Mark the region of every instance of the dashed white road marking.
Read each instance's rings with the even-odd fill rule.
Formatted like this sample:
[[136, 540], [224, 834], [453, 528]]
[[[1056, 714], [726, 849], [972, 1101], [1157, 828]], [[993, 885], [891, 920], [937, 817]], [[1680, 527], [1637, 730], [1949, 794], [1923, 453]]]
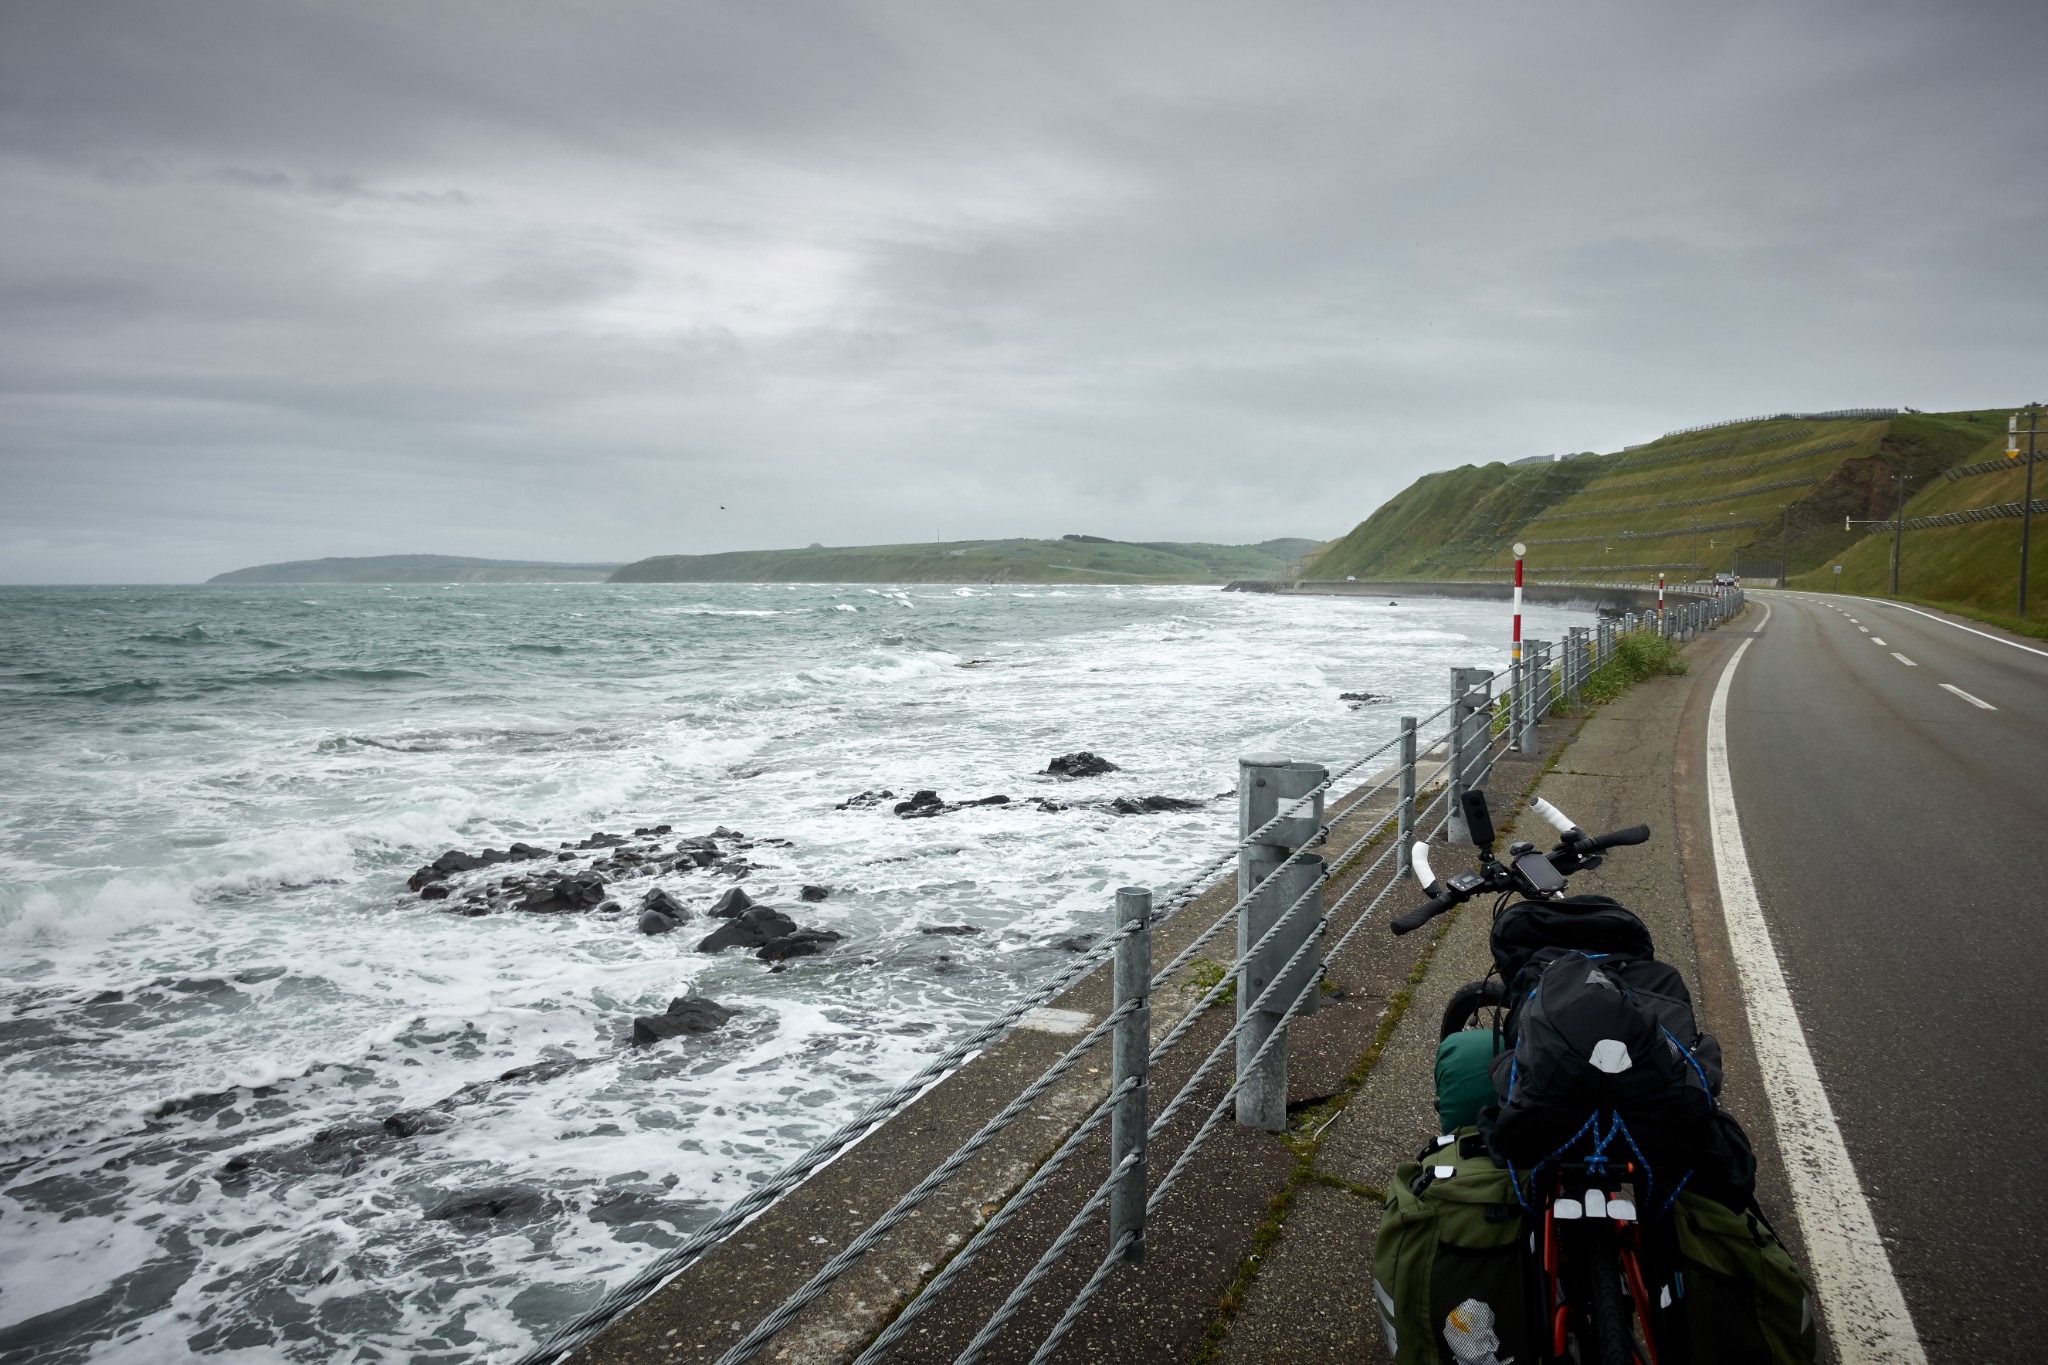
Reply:
[[1910, 667], [1917, 667], [1916, 662], [1901, 653], [1893, 650], [1891, 655], [1905, 666]]
[[1894, 609], [1912, 612], [1942, 624], [2003, 644], [2029, 652], [2048, 657], [2048, 650], [2027, 645], [1963, 625], [1926, 611], [1896, 603], [1884, 603]]
[[1870, 637], [1873, 643], [1881, 647], [1885, 646], [1886, 642], [1880, 638], [1874, 636]]
[[1969, 702], [1978, 708], [1996, 711], [1997, 707], [1952, 684], [1941, 682], [1940, 687]]
[[1924, 1365], [1926, 1358], [1803, 1033], [1751, 876], [1729, 770], [1726, 713], [1731, 682], [1754, 636], [1737, 646], [1715, 688], [1708, 717], [1707, 772], [1710, 824], [1721, 902], [1765, 1086], [1773, 1111], [1794, 1202], [1838, 1361], [1845, 1365]]
[[1866, 634], [1870, 633], [1868, 627], [1859, 625], [1859, 631]]

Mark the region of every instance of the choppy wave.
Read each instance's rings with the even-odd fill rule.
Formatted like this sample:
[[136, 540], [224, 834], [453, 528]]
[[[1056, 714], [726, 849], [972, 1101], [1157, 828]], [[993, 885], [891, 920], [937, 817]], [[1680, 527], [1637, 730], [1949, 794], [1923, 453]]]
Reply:
[[[1050, 756], [1089, 747], [1123, 765], [1090, 793], [1206, 798], [1230, 785], [1239, 751], [1338, 757], [1389, 736], [1401, 712], [1435, 707], [1450, 665], [1498, 661], [1503, 621], [1485, 604], [1405, 605], [1228, 596], [1208, 590], [647, 585], [334, 588], [316, 600], [230, 587], [109, 592], [0, 590], [0, 627], [15, 641], [0, 724], [16, 811], [0, 818], [0, 1213], [0, 1349], [49, 1362], [386, 1357], [486, 1361], [512, 1356], [979, 1021], [1072, 959], [1059, 941], [1101, 927], [1109, 887], [1174, 881], [1209, 863], [1229, 833], [1230, 802], [1137, 819], [1086, 808], [1049, 815], [1019, 801], [916, 822], [838, 804], [862, 790], [938, 788], [948, 799], [1054, 791]], [[690, 933], [643, 938], [626, 914], [456, 916], [405, 891], [411, 869], [448, 848], [557, 843], [660, 823], [682, 836], [726, 825], [758, 838], [748, 890], [846, 938], [775, 975], [751, 958], [695, 954]], [[630, 1019], [693, 989], [741, 1009], [720, 1034], [648, 1050], [629, 1045]], [[513, 1192], [501, 1220], [432, 1216], [485, 1189]], [[702, 872], [661, 882], [700, 913], [725, 882]], [[381, 1121], [425, 1105], [450, 1118], [443, 1128], [394, 1137]], [[1335, 693], [1363, 687], [1407, 704], [1351, 712]], [[936, 940], [915, 930], [927, 923], [970, 924], [980, 933]], [[628, 876], [607, 890], [629, 906], [655, 879]], [[1554, 634], [1567, 617], [1535, 611], [1531, 633]], [[832, 888], [824, 903], [795, 899], [806, 882]]]

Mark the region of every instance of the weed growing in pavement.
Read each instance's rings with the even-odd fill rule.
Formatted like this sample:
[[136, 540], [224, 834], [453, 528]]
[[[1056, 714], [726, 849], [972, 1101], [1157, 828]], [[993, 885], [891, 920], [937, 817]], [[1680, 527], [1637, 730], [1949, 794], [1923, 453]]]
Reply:
[[1633, 633], [1621, 637], [1616, 642], [1613, 657], [1588, 678], [1580, 691], [1586, 704], [1595, 705], [1611, 702], [1630, 686], [1649, 677], [1662, 675], [1683, 676], [1688, 670], [1673, 642], [1659, 634]]
[[1229, 1007], [1235, 1004], [1236, 980], [1224, 965], [1206, 957], [1195, 959], [1188, 979], [1177, 988], [1181, 995], [1203, 995], [1230, 976], [1229, 984], [1215, 1003]]

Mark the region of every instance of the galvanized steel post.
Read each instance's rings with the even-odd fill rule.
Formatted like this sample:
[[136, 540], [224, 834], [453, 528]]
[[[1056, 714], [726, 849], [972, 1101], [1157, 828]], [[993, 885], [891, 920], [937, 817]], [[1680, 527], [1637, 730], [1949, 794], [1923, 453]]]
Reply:
[[1117, 1102], [1111, 1116], [1111, 1168], [1113, 1173], [1134, 1157], [1134, 1163], [1118, 1177], [1109, 1202], [1109, 1237], [1112, 1248], [1128, 1233], [1135, 1236], [1122, 1259], [1134, 1263], [1143, 1260], [1145, 1243], [1146, 1159], [1148, 1116], [1147, 1065], [1150, 1046], [1149, 983], [1151, 974], [1150, 929], [1153, 898], [1149, 887], [1125, 887], [1116, 892], [1116, 929], [1133, 931], [1116, 945], [1114, 963], [1114, 1005], [1118, 1010], [1135, 1003], [1133, 1011], [1116, 1025], [1113, 1035], [1113, 1088], [1132, 1087]]
[[1587, 657], [1587, 627], [1569, 627], [1565, 659], [1564, 681], [1565, 685], [1565, 705], [1576, 712], [1580, 704], [1581, 692], [1584, 682]]
[[[1240, 961], [1236, 1008], [1243, 1025], [1237, 1037], [1237, 1068], [1240, 1084], [1236, 1100], [1237, 1122], [1277, 1133], [1286, 1125], [1286, 1050], [1284, 1042], [1267, 1050], [1263, 1061], [1253, 1062], [1321, 959], [1309, 952], [1261, 1010], [1250, 1007], [1323, 916], [1317, 888], [1323, 879], [1324, 861], [1313, 854], [1289, 860], [1291, 853], [1320, 839], [1324, 802], [1321, 792], [1304, 802], [1298, 813], [1276, 820], [1278, 813], [1327, 782], [1327, 770], [1313, 763], [1289, 762], [1277, 755], [1255, 755], [1240, 760], [1240, 814], [1244, 838], [1270, 823], [1274, 825], [1239, 850], [1239, 898], [1249, 898], [1238, 918], [1237, 956]], [[1299, 901], [1303, 902], [1266, 947], [1254, 957], [1249, 951]], [[1316, 1001], [1310, 996], [1296, 1015], [1313, 1012]], [[1272, 880], [1254, 896], [1252, 888]]]
[[1417, 720], [1413, 715], [1400, 718], [1400, 749], [1397, 809], [1397, 879], [1412, 873], [1411, 852], [1414, 830], [1417, 787], [1418, 743]]
[[1470, 843], [1469, 834], [1464, 821], [1461, 798], [1467, 788], [1470, 771], [1484, 752], [1491, 719], [1487, 689], [1494, 674], [1484, 669], [1453, 667], [1452, 673], [1452, 703], [1448, 736], [1447, 792], [1448, 804], [1447, 836], [1452, 842]]

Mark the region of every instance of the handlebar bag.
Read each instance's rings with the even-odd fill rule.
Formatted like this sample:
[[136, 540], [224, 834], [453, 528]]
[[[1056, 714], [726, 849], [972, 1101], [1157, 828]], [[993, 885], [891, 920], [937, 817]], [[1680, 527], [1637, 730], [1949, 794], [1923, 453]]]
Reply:
[[1529, 1233], [1508, 1171], [1493, 1159], [1475, 1128], [1464, 1127], [1434, 1141], [1414, 1161], [1397, 1164], [1375, 1243], [1372, 1266], [1373, 1291], [1388, 1351], [1397, 1365], [1456, 1365], [1444, 1336], [1447, 1317], [1462, 1308], [1461, 1327], [1476, 1317], [1466, 1305], [1474, 1300], [1490, 1309], [1498, 1360], [1532, 1361], [1543, 1338], [1540, 1293]]
[[1590, 894], [1570, 896], [1550, 902], [1522, 901], [1509, 906], [1495, 919], [1491, 934], [1491, 952], [1502, 982], [1514, 983], [1535, 953], [1549, 947], [1576, 949], [1586, 953], [1645, 959], [1655, 957], [1651, 934], [1640, 918], [1610, 897]]

